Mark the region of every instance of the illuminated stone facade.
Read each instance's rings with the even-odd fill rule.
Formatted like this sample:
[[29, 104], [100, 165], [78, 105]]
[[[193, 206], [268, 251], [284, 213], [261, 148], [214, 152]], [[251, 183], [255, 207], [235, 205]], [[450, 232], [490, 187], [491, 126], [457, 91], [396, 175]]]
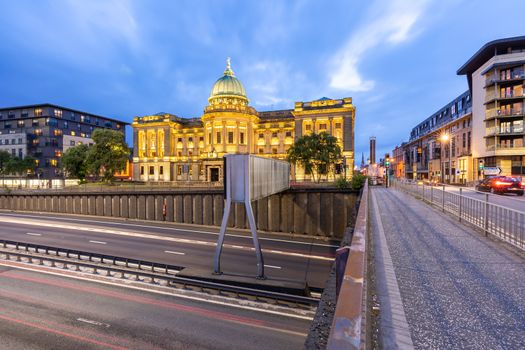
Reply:
[[[243, 86], [233, 73], [229, 60], [223, 76], [214, 84], [203, 115], [199, 118], [181, 118], [171, 114], [158, 114], [134, 118], [132, 125], [134, 133], [133, 177], [137, 181], [186, 181], [217, 182], [222, 178], [222, 157], [228, 153], [248, 153], [285, 160], [287, 151], [297, 138], [310, 133], [326, 132], [338, 138], [345, 160], [335, 167], [337, 173], [351, 177], [354, 165], [354, 127], [355, 109], [350, 98], [332, 100], [327, 98], [309, 102], [295, 102], [295, 109], [258, 112], [250, 105]], [[304, 173], [301, 169], [294, 169], [294, 178], [301, 180], [305, 178]]]

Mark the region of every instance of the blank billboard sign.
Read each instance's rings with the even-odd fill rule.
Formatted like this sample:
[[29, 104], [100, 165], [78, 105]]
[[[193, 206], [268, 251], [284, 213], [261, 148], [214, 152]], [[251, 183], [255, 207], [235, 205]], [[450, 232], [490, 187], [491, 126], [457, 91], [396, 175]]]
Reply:
[[224, 156], [224, 182], [225, 204], [223, 217], [219, 234], [214, 260], [214, 274], [221, 274], [220, 260], [229, 216], [231, 209], [232, 202], [237, 202], [244, 203], [249, 224], [252, 235], [257, 261], [257, 278], [264, 279], [264, 261], [261, 248], [258, 240], [255, 220], [250, 202], [289, 189], [290, 166], [288, 162], [245, 154], [240, 155], [236, 154]]
[[[242, 155], [225, 155], [224, 177], [225, 193], [228, 197], [229, 192], [227, 187], [231, 185], [231, 198], [233, 202], [243, 202], [246, 200], [253, 201], [285, 190], [289, 188], [290, 169], [290, 164], [284, 161], [244, 154]], [[249, 186], [245, 186], [247, 181]]]

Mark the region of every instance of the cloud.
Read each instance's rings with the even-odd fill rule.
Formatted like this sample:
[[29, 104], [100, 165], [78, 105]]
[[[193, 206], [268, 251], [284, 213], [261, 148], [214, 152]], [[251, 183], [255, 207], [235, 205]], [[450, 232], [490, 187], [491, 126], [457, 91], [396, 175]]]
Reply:
[[365, 53], [383, 44], [397, 45], [406, 41], [416, 34], [414, 28], [416, 24], [421, 18], [430, 0], [392, 0], [390, 1], [376, 1], [372, 6], [367, 20], [359, 27], [330, 61], [330, 87], [339, 90], [358, 92], [371, 90], [374, 86], [374, 81], [364, 79], [358, 69], [359, 63], [363, 60]]
[[90, 67], [110, 64], [107, 62], [118, 55], [118, 48], [126, 48], [133, 52], [138, 52], [142, 46], [137, 25], [130, 2], [125, 0], [95, 0], [85, 1], [67, 0], [62, 2], [39, 3], [35, 6], [29, 6], [25, 4], [18, 4], [9, 9], [14, 15], [10, 25], [12, 29], [10, 35], [21, 45], [27, 45], [29, 49], [37, 51], [39, 55], [45, 55], [59, 61], [65, 61], [71, 64]]

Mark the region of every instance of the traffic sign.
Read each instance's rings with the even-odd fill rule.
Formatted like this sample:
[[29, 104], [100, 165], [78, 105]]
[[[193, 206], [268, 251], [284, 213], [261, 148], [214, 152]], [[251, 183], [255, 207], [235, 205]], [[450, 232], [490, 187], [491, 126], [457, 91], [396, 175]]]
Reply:
[[486, 175], [499, 175], [501, 173], [501, 169], [498, 167], [485, 167], [483, 170], [483, 174]]

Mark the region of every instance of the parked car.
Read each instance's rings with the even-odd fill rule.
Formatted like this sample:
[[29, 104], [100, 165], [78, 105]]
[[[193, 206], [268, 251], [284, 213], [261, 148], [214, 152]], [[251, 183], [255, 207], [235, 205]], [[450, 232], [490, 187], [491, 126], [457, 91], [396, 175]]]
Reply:
[[524, 187], [520, 179], [511, 177], [503, 176], [496, 176], [494, 177], [488, 178], [481, 181], [476, 186], [476, 190], [481, 191], [489, 192], [497, 194], [510, 193], [515, 193], [519, 196], [523, 196], [524, 192]]

